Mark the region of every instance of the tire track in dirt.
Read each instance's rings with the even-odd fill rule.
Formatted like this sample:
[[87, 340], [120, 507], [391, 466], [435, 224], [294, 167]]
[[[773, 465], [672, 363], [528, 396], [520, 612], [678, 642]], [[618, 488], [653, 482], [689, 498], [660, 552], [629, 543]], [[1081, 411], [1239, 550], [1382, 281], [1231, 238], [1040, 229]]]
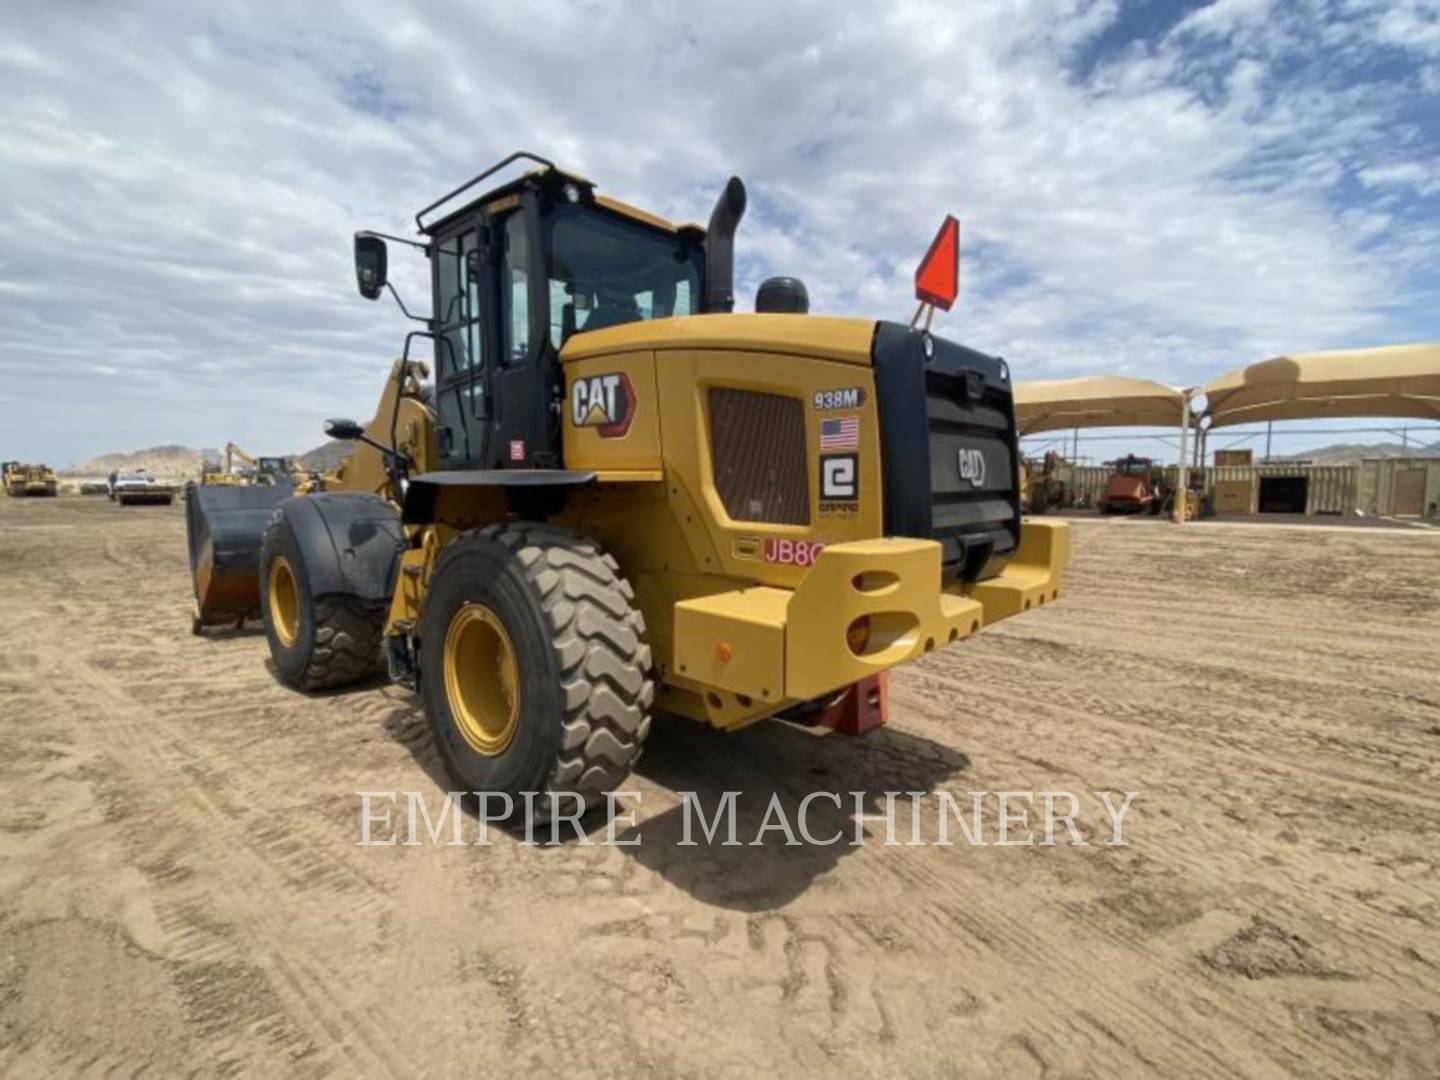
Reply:
[[[185, 887], [194, 873], [179, 874], [181, 895], [161, 917], [179, 952], [174, 958], [191, 971], [234, 972], [250, 969], [246, 954], [279, 977], [281, 995], [302, 1023], [324, 1031], [334, 1046], [343, 1049], [366, 1075], [406, 1075], [405, 1061], [372, 1032], [360, 1004], [349, 999], [340, 973], [321, 956], [292, 953], [298, 935], [288, 932], [290, 920], [300, 913], [316, 922], [339, 919], [358, 921], [367, 912], [376, 883], [363, 880], [341, 862], [320, 863], [318, 875], [297, 870], [298, 860], [315, 869], [316, 852], [325, 849], [307, 827], [304, 813], [258, 834], [236, 825], [239, 802], [228, 802], [215, 795], [215, 779], [222, 774], [198, 765], [214, 752], [154, 724], [155, 716], [130, 698], [106, 673], [68, 655], [55, 643], [43, 651], [67, 681], [66, 694], [74, 708], [102, 712], [117, 765], [166, 793], [149, 818], [164, 816], [167, 831], [182, 831], [182, 852], [165, 853], [155, 865], [157, 876], [204, 864], [204, 886]], [[211, 919], [196, 914], [217, 908], [231, 925], [248, 929], [243, 952], [234, 935], [215, 936]], [[284, 891], [291, 899], [291, 914], [282, 916], [256, 895]], [[300, 1032], [286, 1031], [282, 1042], [286, 1051], [301, 1046], [305, 1038]], [[263, 1016], [261, 1020], [285, 1023], [282, 1016]], [[291, 944], [283, 950], [269, 943], [284, 940]], [[152, 823], [139, 819], [142, 832]], [[315, 909], [294, 911], [303, 904]], [[218, 850], [225, 858], [209, 857]]]
[[[1434, 1075], [1439, 878], [1423, 838], [1440, 830], [1432, 789], [1440, 743], [1425, 732], [1440, 692], [1428, 603], [1440, 544], [1370, 534], [1289, 541], [1142, 526], [1080, 526], [1066, 603], [1000, 626], [895, 676], [891, 729], [852, 741], [766, 724], [729, 737], [663, 724], [631, 785], [644, 793], [643, 848], [528, 849], [499, 836], [492, 848], [354, 849], [359, 788], [444, 789], [414, 699], [384, 686], [310, 699], [281, 689], [264, 669], [265, 641], [253, 632], [190, 638], [180, 515], [120, 516], [72, 503], [49, 508], [13, 532], [0, 499], [0, 553], [15, 555], [0, 596], [20, 616], [0, 628], [0, 777], [28, 812], [0, 818], [0, 877], [20, 903], [0, 910], [0, 1045], [0, 1074], [182, 1069], [188, 1059], [259, 1074], [509, 1071], [698, 1075], [747, 1073], [898, 1074]], [[746, 792], [741, 838], [749, 840], [772, 792], [792, 812], [808, 790], [1140, 789], [1128, 849], [785, 848], [676, 848], [676, 790], [698, 790], [709, 803], [726, 787]], [[102, 976], [154, 992], [127, 1017], [154, 1045], [101, 1025], [92, 1052], [74, 1050], [10, 994], [46, 1000], [33, 960], [64, 944]], [[849, 822], [848, 811], [814, 822], [820, 835]], [[53, 897], [61, 922], [36, 921]]]

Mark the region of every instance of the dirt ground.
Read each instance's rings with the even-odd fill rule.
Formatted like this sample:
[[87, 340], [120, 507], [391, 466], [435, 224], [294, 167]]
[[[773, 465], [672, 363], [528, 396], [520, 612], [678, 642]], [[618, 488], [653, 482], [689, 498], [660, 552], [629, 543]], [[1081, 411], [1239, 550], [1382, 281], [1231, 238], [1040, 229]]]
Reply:
[[[896, 673], [891, 726], [857, 740], [769, 722], [728, 738], [677, 722], [659, 723], [632, 788], [641, 793], [637, 846], [529, 846], [497, 833], [491, 846], [360, 846], [360, 791], [422, 791], [437, 812], [444, 785], [415, 699], [386, 684], [306, 698], [274, 681], [258, 631], [190, 636], [182, 508], [131, 508], [75, 497], [0, 505], [0, 1075], [478, 1076], [563, 1069], [576, 1075], [1437, 1076], [1440, 1061], [1440, 534], [1411, 530], [1220, 528], [1128, 521], [1078, 523], [1068, 597]], [[915, 846], [787, 844], [776, 830], [759, 846], [681, 846], [680, 790], [713, 810], [723, 790], [739, 790], [739, 838], [753, 840], [773, 794], [792, 819], [809, 791], [868, 792], [867, 814], [891, 791], [1078, 792], [1085, 845], [983, 846], [940, 846], [928, 801]], [[1117, 847], [1094, 791], [1137, 792]], [[809, 824], [819, 839], [851, 824], [851, 812], [821, 801]], [[994, 796], [985, 802], [982, 838], [995, 839]]]

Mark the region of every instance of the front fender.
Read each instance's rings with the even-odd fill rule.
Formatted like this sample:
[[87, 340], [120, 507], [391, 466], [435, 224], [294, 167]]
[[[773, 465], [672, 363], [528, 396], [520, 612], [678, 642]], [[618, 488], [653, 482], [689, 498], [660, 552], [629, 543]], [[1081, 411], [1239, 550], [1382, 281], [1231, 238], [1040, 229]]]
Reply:
[[389, 602], [395, 571], [407, 542], [397, 510], [383, 498], [368, 494], [334, 492], [295, 497], [284, 502], [276, 512], [285, 517], [300, 548], [312, 597], [341, 594], [379, 603]]

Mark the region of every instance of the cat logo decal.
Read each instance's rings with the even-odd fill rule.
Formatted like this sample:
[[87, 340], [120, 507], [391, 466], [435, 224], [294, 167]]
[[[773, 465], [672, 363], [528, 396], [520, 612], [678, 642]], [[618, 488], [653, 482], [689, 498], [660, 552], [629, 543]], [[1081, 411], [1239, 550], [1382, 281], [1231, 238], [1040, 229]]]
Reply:
[[628, 432], [635, 410], [635, 395], [627, 375], [622, 372], [575, 378], [571, 391], [571, 419], [574, 427], [595, 427], [602, 438], [613, 438], [623, 436]]

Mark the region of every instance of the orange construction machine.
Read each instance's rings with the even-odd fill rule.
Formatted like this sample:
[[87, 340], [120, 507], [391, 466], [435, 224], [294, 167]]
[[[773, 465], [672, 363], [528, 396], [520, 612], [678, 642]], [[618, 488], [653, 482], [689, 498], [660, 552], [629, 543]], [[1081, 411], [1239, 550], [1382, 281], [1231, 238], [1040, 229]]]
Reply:
[[1162, 501], [1161, 483], [1159, 473], [1152, 459], [1136, 456], [1132, 454], [1115, 461], [1099, 506], [1101, 512], [1106, 514], [1129, 513], [1159, 513]]

